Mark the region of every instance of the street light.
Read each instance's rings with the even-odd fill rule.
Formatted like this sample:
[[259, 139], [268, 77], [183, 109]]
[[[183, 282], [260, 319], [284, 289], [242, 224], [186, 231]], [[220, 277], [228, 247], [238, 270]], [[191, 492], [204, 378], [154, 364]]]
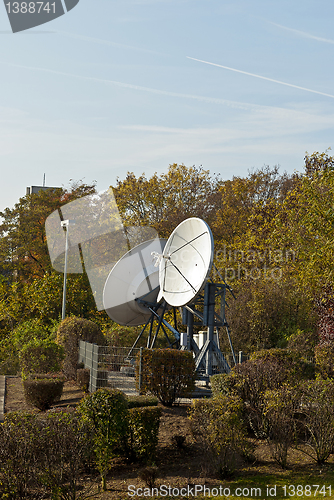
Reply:
[[63, 292], [62, 313], [62, 320], [65, 319], [66, 303], [66, 295], [67, 273], [67, 268], [68, 248], [68, 244], [69, 226], [75, 224], [75, 220], [63, 220], [65, 221], [61, 221], [61, 226], [62, 228], [66, 228], [65, 252], [64, 273], [64, 277]]

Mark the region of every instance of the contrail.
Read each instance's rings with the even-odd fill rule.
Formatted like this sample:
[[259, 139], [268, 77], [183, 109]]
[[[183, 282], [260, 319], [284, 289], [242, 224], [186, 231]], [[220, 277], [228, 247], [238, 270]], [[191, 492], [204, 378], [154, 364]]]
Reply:
[[332, 98], [334, 99], [334, 95], [329, 94], [314, 90], [299, 86], [284, 82], [266, 77], [248, 72], [229, 67], [222, 65], [186, 56], [189, 59], [199, 62], [214, 66], [232, 71], [243, 74], [261, 79], [279, 84], [287, 86], [301, 90], [317, 94]]
[[267, 109], [267, 106], [263, 106], [227, 100], [196, 95], [179, 93], [163, 90], [145, 87], [133, 84], [94, 77], [85, 76], [73, 74], [45, 68], [27, 66], [13, 63], [8, 63], [0, 60], [0, 64], [5, 64], [12, 67], [16, 67], [25, 69], [45, 72], [78, 79], [117, 86], [119, 87], [132, 89], [160, 95], [164, 95], [172, 97], [183, 98], [217, 104], [221, 104], [240, 109]]
[[330, 44], [334, 44], [334, 40], [333, 39], [329, 39], [313, 35], [309, 33], [298, 30], [291, 28], [286, 27], [282, 25], [268, 21], [271, 24], [275, 26], [290, 32], [295, 33], [295, 34], [303, 37]]

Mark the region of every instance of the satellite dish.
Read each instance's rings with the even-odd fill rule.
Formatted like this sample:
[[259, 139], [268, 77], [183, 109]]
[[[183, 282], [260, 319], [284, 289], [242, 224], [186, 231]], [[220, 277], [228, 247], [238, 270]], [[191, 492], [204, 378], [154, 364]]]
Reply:
[[111, 319], [121, 325], [136, 326], [146, 323], [151, 316], [151, 311], [143, 304], [137, 301], [137, 299], [143, 299], [148, 302], [155, 304], [159, 290], [159, 270], [154, 264], [152, 253], [157, 254], [161, 254], [167, 240], [161, 239], [154, 239], [142, 243], [133, 248], [124, 255], [115, 265], [110, 272], [104, 286], [103, 295], [103, 302], [104, 308]]
[[213, 252], [214, 246], [213, 237], [210, 228], [204, 220], [197, 218], [189, 218], [177, 226], [169, 238], [164, 249], [159, 269], [159, 276], [160, 290], [158, 298], [158, 303], [163, 297], [170, 306], [178, 307], [186, 305], [194, 299], [203, 288], [210, 273], [213, 260]]

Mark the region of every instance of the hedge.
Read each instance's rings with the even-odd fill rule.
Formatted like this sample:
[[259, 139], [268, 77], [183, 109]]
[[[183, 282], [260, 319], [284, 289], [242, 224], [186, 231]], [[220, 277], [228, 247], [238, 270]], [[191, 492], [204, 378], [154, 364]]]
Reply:
[[129, 425], [127, 447], [127, 453], [130, 459], [141, 459], [149, 462], [153, 462], [155, 457], [156, 449], [158, 442], [158, 436], [161, 413], [161, 408], [156, 406], [149, 406], [151, 407], [131, 408], [129, 411]]
[[133, 396], [129, 395], [131, 396], [127, 396], [128, 407], [129, 409], [143, 407], [156, 406], [158, 405], [158, 401], [157, 397], [153, 396], [141, 395], [137, 396]]
[[[172, 406], [176, 399], [189, 396], [194, 389], [195, 385], [195, 363], [192, 352], [186, 351], [181, 351], [174, 349], [167, 348], [165, 349], [142, 349], [142, 365], [141, 391], [144, 393], [150, 393], [156, 396], [163, 405], [168, 406]], [[138, 358], [136, 373], [138, 384], [139, 370], [139, 360]]]
[[60, 400], [63, 390], [64, 382], [63, 378], [44, 375], [38, 376], [38, 375], [33, 378], [24, 380], [23, 381], [24, 392], [26, 401], [30, 404], [42, 411], [49, 409], [52, 405], [54, 403]]

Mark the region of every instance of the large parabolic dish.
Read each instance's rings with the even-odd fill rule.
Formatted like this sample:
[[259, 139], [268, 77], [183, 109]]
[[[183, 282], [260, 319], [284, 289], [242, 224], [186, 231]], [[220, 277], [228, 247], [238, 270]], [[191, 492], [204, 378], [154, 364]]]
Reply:
[[158, 268], [154, 266], [154, 261], [152, 254], [161, 254], [166, 243], [165, 239], [156, 239], [147, 241], [138, 245], [126, 253], [115, 265], [112, 269], [105, 283], [103, 293], [103, 302], [104, 308], [111, 319], [121, 325], [135, 326], [143, 324], [147, 322], [151, 315], [151, 311], [136, 299], [142, 299], [151, 303], [156, 303], [157, 296], [159, 291], [159, 272]]
[[177, 226], [169, 238], [164, 249], [159, 268], [159, 277], [160, 289], [158, 300], [159, 302], [163, 297], [169, 305], [176, 307], [183, 306], [191, 302], [203, 288], [209, 276], [213, 261], [214, 244], [211, 230], [207, 223], [201, 219], [197, 218], [189, 218]]

